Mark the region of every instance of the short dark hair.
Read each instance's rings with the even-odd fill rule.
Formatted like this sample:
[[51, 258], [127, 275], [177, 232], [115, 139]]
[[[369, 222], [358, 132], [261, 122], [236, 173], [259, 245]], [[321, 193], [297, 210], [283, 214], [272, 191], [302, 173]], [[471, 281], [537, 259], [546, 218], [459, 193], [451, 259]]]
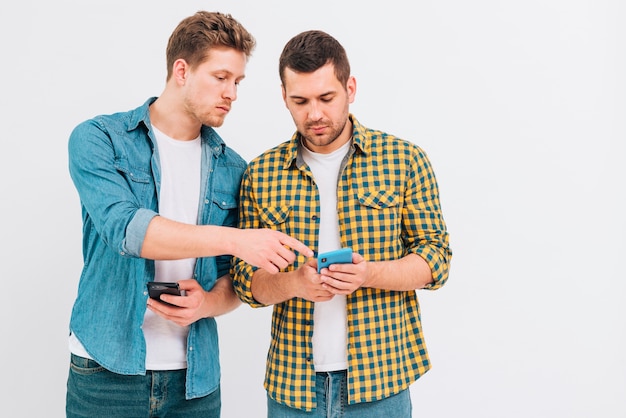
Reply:
[[212, 47], [230, 47], [245, 53], [246, 57], [250, 57], [256, 45], [256, 40], [242, 25], [229, 14], [217, 12], [198, 11], [193, 15], [186, 18], [181, 21], [170, 36], [166, 50], [167, 72], [167, 79], [170, 78], [174, 62], [178, 59], [184, 59], [192, 69], [203, 63]]
[[320, 30], [309, 30], [301, 33], [290, 39], [284, 47], [279, 60], [279, 75], [282, 83], [284, 86], [284, 74], [286, 67], [296, 72], [307, 73], [313, 72], [329, 63], [333, 64], [335, 75], [344, 86], [350, 76], [350, 64], [345, 49], [334, 37]]

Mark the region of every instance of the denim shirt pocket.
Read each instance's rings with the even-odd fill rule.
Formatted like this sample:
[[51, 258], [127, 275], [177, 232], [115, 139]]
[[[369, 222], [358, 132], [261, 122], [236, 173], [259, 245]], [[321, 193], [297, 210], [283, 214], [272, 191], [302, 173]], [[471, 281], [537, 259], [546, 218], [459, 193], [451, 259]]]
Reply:
[[122, 174], [131, 188], [133, 193], [142, 204], [145, 204], [145, 200], [149, 191], [151, 191], [151, 185], [153, 181], [151, 173], [143, 170], [139, 168], [135, 168], [130, 165], [128, 160], [121, 158], [117, 158], [114, 163], [115, 169]]
[[214, 209], [211, 214], [210, 219], [210, 224], [232, 227], [237, 227], [237, 219], [238, 197], [230, 193], [215, 191], [212, 197], [214, 205]]

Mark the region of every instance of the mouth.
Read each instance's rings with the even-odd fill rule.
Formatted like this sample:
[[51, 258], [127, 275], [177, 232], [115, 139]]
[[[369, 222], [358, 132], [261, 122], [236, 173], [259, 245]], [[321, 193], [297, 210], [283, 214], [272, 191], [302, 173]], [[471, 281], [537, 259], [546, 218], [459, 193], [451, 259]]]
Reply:
[[222, 110], [224, 113], [228, 113], [230, 110], [230, 106], [228, 105], [218, 105], [217, 108], [218, 109]]
[[324, 133], [327, 127], [325, 126], [309, 126], [309, 130], [316, 135], [320, 135]]

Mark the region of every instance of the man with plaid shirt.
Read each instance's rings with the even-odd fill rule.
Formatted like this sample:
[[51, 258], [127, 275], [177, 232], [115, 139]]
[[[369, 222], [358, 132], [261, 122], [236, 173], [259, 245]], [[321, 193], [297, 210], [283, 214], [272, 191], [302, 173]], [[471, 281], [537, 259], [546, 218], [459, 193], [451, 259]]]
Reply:
[[244, 173], [241, 189], [239, 228], [269, 228], [281, 231], [303, 242], [320, 253], [345, 247], [352, 248], [352, 263], [331, 265], [317, 273], [317, 260], [300, 254], [293, 265], [275, 274], [252, 266], [240, 259], [233, 259], [234, 288], [239, 297], [253, 307], [274, 306], [265, 382], [269, 417], [411, 417], [409, 386], [431, 367], [423, 337], [416, 288], [438, 289], [447, 281], [451, 255], [447, 230], [441, 211], [437, 181], [428, 158], [418, 146], [387, 133], [366, 128], [348, 110], [355, 97], [356, 85], [344, 48], [331, 35], [315, 30], [298, 34], [285, 45], [279, 63], [283, 98], [297, 128], [292, 138], [252, 160]]

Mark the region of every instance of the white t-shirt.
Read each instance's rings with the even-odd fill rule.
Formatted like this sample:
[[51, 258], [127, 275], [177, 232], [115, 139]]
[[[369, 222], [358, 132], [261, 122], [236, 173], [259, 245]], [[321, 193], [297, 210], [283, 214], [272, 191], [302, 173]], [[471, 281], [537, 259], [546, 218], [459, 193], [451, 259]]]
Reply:
[[[180, 141], [169, 137], [153, 127], [157, 142], [161, 171], [161, 184], [159, 194], [159, 214], [170, 219], [189, 224], [197, 224], [200, 191], [201, 161], [201, 141], [199, 137], [191, 141]], [[174, 370], [187, 368], [186, 353], [188, 327], [182, 327], [162, 318], [146, 309], [143, 326], [146, 343], [146, 370]], [[196, 258], [177, 260], [155, 260], [155, 281], [176, 281], [193, 277]], [[77, 338], [71, 333], [69, 341], [70, 352], [83, 357], [91, 358]]]
[[[201, 137], [188, 141], [175, 140], [166, 135], [153, 126], [158, 148], [161, 173], [161, 184], [158, 198], [159, 202], [159, 214], [169, 219], [188, 224], [197, 224], [201, 174]], [[186, 343], [189, 327], [182, 327], [155, 314], [151, 310], [146, 310], [143, 327], [146, 344], [146, 369], [151, 370], [170, 370], [186, 368]], [[193, 278], [196, 258], [175, 260], [155, 260], [155, 281], [175, 281]]]
[[[303, 146], [303, 158], [312, 172], [320, 195], [320, 223], [318, 252], [320, 253], [341, 248], [337, 210], [337, 191], [338, 177], [341, 164], [351, 145], [349, 140], [345, 145], [329, 154], [322, 154], [313, 152]], [[314, 308], [313, 352], [315, 368], [316, 372], [342, 370], [347, 369], [347, 320], [346, 297], [342, 295], [336, 295], [330, 301], [322, 302], [316, 302]]]

